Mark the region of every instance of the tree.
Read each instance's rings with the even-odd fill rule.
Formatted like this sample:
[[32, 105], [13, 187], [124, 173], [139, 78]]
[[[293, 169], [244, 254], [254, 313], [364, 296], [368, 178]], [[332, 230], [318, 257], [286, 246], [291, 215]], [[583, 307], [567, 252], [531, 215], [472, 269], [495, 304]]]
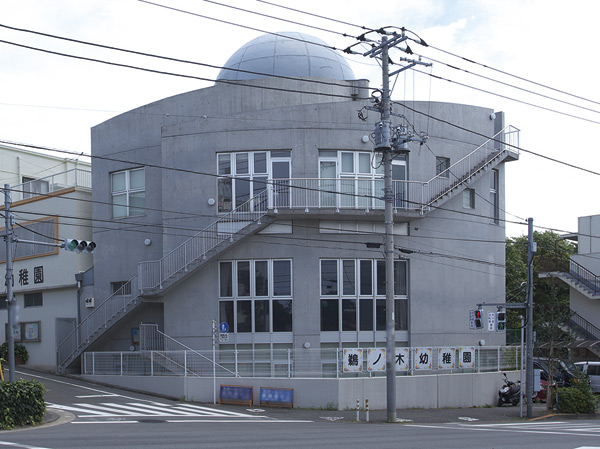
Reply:
[[[533, 325], [536, 336], [534, 351], [537, 356], [549, 358], [550, 379], [552, 379], [554, 360], [567, 354], [560, 354], [561, 349], [557, 350], [559, 346], [565, 347], [573, 338], [565, 326], [571, 315], [569, 293], [569, 288], [565, 283], [554, 277], [539, 277], [540, 273], [559, 271], [568, 271], [570, 256], [576, 253], [576, 245], [563, 239], [557, 234], [551, 231], [535, 232], [533, 238], [537, 245], [537, 251], [534, 257], [534, 294], [534, 320]], [[528, 240], [527, 235], [515, 238], [507, 238], [506, 243], [506, 289], [507, 295], [506, 302], [526, 302], [526, 289], [523, 284], [527, 282], [527, 258]], [[525, 311], [521, 309], [508, 309], [507, 320], [507, 329], [520, 329], [521, 323], [519, 315], [524, 315]], [[549, 390], [547, 398], [552, 398]]]

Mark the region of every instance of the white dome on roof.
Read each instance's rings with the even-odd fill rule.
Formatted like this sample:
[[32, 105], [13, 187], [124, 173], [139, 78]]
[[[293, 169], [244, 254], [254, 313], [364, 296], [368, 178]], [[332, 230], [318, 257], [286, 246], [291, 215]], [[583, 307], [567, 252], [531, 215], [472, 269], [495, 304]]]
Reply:
[[309, 35], [297, 32], [281, 32], [274, 34], [265, 34], [245, 44], [230, 57], [217, 77], [218, 80], [247, 80], [270, 76], [309, 77], [318, 77], [342, 80], [351, 80], [356, 79], [354, 74], [344, 57], [329, 47], [324, 41]]

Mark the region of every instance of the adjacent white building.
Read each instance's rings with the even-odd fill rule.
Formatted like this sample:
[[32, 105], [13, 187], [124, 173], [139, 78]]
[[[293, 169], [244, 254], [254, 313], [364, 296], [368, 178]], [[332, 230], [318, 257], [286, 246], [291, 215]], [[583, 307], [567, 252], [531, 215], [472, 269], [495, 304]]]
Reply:
[[[0, 158], [2, 193], [2, 221], [0, 225], [0, 232], [5, 233], [4, 185], [9, 184], [10, 209], [14, 218], [13, 232], [17, 242], [13, 244], [13, 268], [12, 285], [17, 310], [15, 337], [16, 342], [24, 344], [29, 354], [28, 365], [53, 372], [57, 367], [56, 348], [78, 325], [80, 288], [91, 280], [92, 255], [64, 251], [56, 246], [39, 245], [28, 242], [59, 243], [65, 238], [71, 238], [91, 240], [91, 175], [89, 163], [50, 156], [10, 146], [0, 146]], [[0, 341], [7, 341], [8, 317], [6, 299], [6, 285], [1, 285], [0, 290], [0, 323], [2, 330]], [[0, 269], [4, 280], [6, 272], [6, 244], [3, 238], [0, 247]]]

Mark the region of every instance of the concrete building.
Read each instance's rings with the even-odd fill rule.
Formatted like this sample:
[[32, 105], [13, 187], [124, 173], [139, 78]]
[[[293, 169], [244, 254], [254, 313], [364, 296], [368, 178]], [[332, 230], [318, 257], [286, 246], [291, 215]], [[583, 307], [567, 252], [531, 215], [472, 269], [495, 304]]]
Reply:
[[570, 306], [572, 314], [569, 324], [569, 328], [578, 339], [569, 345], [572, 360], [600, 360], [600, 215], [578, 217], [578, 234], [563, 236], [568, 239], [578, 241], [577, 255], [570, 256], [569, 272], [553, 272], [546, 275], [556, 277], [567, 283], [570, 287]]
[[[325, 47], [322, 41], [301, 33], [287, 33], [287, 37], [266, 35], [244, 45], [229, 59], [214, 86], [155, 101], [110, 119], [92, 129], [93, 218], [111, 225], [94, 228], [94, 240], [102, 250], [94, 253], [94, 310], [82, 322], [80, 342], [70, 341], [58, 349], [62, 369], [76, 369], [82, 351], [136, 351], [139, 323], [155, 323], [162, 332], [194, 349], [211, 349], [213, 320], [229, 327], [228, 341], [219, 342], [219, 349], [249, 350], [249, 357], [240, 369], [243, 374], [264, 370], [278, 376], [277, 349], [298, 351], [385, 345], [385, 278], [383, 244], [383, 173], [380, 155], [373, 152], [372, 135], [378, 114], [363, 109], [373, 104], [368, 80], [357, 78], [341, 55]], [[506, 143], [515, 143], [519, 131], [506, 125], [503, 114], [492, 109], [458, 104], [416, 102], [394, 106], [394, 111], [409, 116], [409, 125], [430, 135], [426, 146], [409, 145], [409, 154], [398, 154], [393, 164], [395, 245], [398, 251], [395, 267], [396, 346], [476, 345], [483, 339], [490, 345], [504, 345], [505, 333], [469, 329], [469, 312], [478, 302], [503, 301], [505, 290], [504, 257], [504, 197], [505, 163], [518, 158], [518, 153]], [[328, 372], [332, 367], [319, 357], [303, 358], [306, 370]]]
[[[10, 209], [14, 217], [13, 231], [17, 242], [13, 246], [13, 268], [12, 285], [17, 307], [15, 341], [25, 346], [29, 355], [28, 365], [55, 372], [57, 365], [56, 348], [78, 325], [80, 289], [89, 278], [93, 255], [62, 251], [56, 246], [39, 245], [27, 242], [60, 243], [64, 238], [91, 239], [91, 180], [90, 163], [50, 156], [9, 146], [0, 146], [0, 158], [2, 193], [2, 219], [0, 232], [5, 233], [4, 185], [9, 184]], [[7, 341], [8, 321], [5, 284], [0, 289], [0, 324], [3, 330], [0, 341]], [[6, 246], [4, 238], [0, 247], [0, 269], [4, 280], [6, 272]]]

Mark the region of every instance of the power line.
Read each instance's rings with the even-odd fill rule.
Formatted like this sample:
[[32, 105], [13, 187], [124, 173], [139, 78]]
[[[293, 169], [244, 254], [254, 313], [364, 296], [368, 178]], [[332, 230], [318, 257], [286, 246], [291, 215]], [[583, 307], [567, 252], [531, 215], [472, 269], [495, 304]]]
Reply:
[[[590, 108], [553, 97], [508, 83], [499, 80], [458, 67], [445, 62], [440, 61], [428, 56], [416, 54], [416, 55], [430, 60], [438, 64], [444, 65], [454, 70], [460, 71], [486, 80], [512, 88], [547, 99], [585, 110], [600, 114], [599, 110]], [[466, 85], [466, 87], [472, 87], [467, 85]]]
[[459, 55], [432, 45], [426, 45], [429, 47], [452, 56], [473, 64], [478, 65], [483, 67], [497, 72], [544, 88], [569, 96], [595, 104], [600, 105], [600, 102], [592, 100], [591, 99], [574, 94], [537, 82], [528, 79], [487, 65]]
[[[112, 46], [51, 34], [33, 30], [14, 27], [0, 23], [0, 27], [12, 30], [79, 44], [99, 48], [163, 60], [180, 63], [200, 66], [209, 68], [249, 74], [298, 81], [315, 84], [349, 88], [348, 84], [337, 83], [335, 82], [272, 74], [241, 69], [232, 68], [205, 63], [144, 52]], [[121, 65], [116, 63], [61, 53], [51, 51], [34, 47], [30, 47], [16, 43], [5, 41], [0, 41], [6, 43], [40, 51], [48, 52], [63, 56], [115, 65]], [[197, 78], [204, 81], [219, 82], [240, 85], [230, 80], [220, 80], [199, 77]], [[136, 68], [142, 70], [152, 70], [133, 66], [124, 65], [125, 68]], [[282, 37], [293, 39], [292, 37], [280, 35]], [[162, 74], [174, 74], [170, 72], [165, 72]], [[304, 41], [303, 42], [310, 43], [310, 41]], [[373, 88], [367, 88], [373, 90]]]
[[600, 175], [600, 173], [589, 169], [572, 164], [529, 150], [511, 144], [485, 135], [476, 131], [466, 128], [448, 121], [410, 107], [407, 104], [394, 101], [394, 103], [406, 108], [416, 113], [437, 121], [478, 136], [487, 138], [489, 140], [520, 151], [536, 156], [579, 170], [596, 175]]
[[230, 25], [262, 33], [290, 39], [305, 43], [319, 46], [333, 50], [342, 50], [335, 47], [305, 40], [300, 38], [282, 35], [282, 34], [268, 31], [224, 20], [177, 8], [145, 0], [138, 0], [139, 2], [182, 13]]
[[459, 86], [468, 88], [477, 91], [522, 104], [543, 110], [555, 113], [572, 118], [596, 124], [600, 124], [600, 121], [595, 120], [575, 115], [570, 113], [564, 112], [554, 109], [511, 97], [467, 84], [456, 81], [416, 69], [412, 68], [413, 71], [432, 77], [432, 78], [448, 82]]

